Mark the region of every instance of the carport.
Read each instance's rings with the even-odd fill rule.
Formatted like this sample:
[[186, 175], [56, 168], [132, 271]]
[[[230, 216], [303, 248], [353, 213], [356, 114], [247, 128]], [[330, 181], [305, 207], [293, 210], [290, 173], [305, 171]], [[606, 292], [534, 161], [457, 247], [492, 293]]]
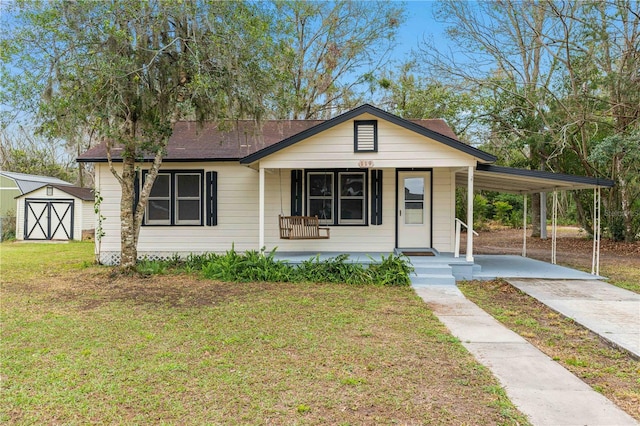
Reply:
[[[589, 189], [593, 189], [593, 205], [594, 231], [591, 274], [599, 275], [600, 244], [601, 232], [601, 189], [613, 187], [615, 182], [608, 179], [571, 175], [545, 171], [531, 170], [484, 164], [480, 164], [471, 172], [466, 168], [456, 172], [456, 186], [467, 186], [469, 196], [476, 190], [483, 190], [516, 194], [522, 195], [524, 202], [523, 241], [522, 256], [526, 257], [527, 196], [536, 193], [553, 193], [552, 216], [552, 251], [551, 255], [552, 263], [556, 264], [557, 215], [558, 205], [558, 192]], [[469, 209], [467, 221], [472, 227], [473, 221], [473, 202], [468, 202]], [[471, 226], [468, 230], [468, 238], [473, 239], [473, 230]], [[459, 231], [455, 239], [459, 242]], [[466, 246], [472, 248], [472, 243]], [[456, 252], [456, 257], [460, 254]]]

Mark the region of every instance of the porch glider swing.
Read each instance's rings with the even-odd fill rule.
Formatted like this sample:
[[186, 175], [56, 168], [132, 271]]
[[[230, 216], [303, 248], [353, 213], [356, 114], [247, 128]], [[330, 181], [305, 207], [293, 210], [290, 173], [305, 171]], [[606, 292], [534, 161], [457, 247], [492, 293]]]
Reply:
[[279, 217], [279, 223], [280, 239], [296, 240], [313, 239], [330, 239], [330, 228], [326, 227], [320, 227], [320, 222], [317, 215], [311, 216], [305, 216], [298, 214], [301, 210], [302, 186], [302, 172], [298, 170], [292, 170], [292, 195], [292, 211], [292, 215], [286, 217], [283, 212], [282, 199], [282, 185], [281, 170], [279, 170], [279, 176], [280, 182], [279, 186], [281, 211]]
[[287, 216], [279, 215], [280, 239], [287, 239], [291, 240], [304, 239], [330, 239], [330, 228], [326, 227], [320, 227], [318, 216]]

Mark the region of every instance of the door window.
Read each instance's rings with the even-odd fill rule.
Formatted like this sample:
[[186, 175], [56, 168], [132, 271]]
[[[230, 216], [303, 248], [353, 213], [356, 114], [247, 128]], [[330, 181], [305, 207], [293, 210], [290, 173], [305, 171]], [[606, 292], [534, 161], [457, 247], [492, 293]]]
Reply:
[[404, 223], [408, 225], [420, 225], [424, 223], [424, 194], [425, 185], [424, 178], [420, 177], [410, 177], [408, 178], [404, 178], [404, 208], [405, 212], [404, 219]]

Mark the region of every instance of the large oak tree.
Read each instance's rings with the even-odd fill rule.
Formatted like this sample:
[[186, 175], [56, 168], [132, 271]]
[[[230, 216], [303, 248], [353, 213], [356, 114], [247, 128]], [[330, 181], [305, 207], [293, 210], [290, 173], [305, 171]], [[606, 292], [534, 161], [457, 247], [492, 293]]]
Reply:
[[[271, 63], [278, 55], [270, 36], [270, 10], [261, 8], [260, 3], [224, 2], [210, 0], [152, 1], [131, 0], [71, 1], [17, 1], [5, 16], [2, 33], [3, 75], [9, 99], [39, 123], [42, 131], [55, 136], [66, 136], [89, 129], [107, 146], [111, 171], [121, 185], [121, 268], [132, 268], [136, 262], [138, 237], [147, 199], [161, 163], [175, 121], [185, 118], [204, 120], [247, 118], [259, 119], [264, 112], [265, 97], [272, 85]], [[144, 154], [153, 156], [153, 161], [140, 191], [138, 201], [134, 205], [134, 185], [137, 166]], [[112, 161], [112, 148], [120, 146], [121, 163]]]

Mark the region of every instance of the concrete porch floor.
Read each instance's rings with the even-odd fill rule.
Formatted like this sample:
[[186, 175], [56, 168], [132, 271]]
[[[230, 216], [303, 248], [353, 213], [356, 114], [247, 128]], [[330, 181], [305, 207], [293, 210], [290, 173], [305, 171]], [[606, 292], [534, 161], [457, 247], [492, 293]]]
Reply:
[[[417, 271], [423, 268], [451, 267], [456, 280], [471, 279], [488, 280], [498, 278], [523, 278], [583, 280], [604, 279], [602, 277], [569, 268], [515, 255], [475, 255], [473, 263], [467, 262], [463, 254], [458, 258], [454, 257], [453, 253], [436, 253], [436, 256], [409, 256], [410, 261]], [[317, 256], [319, 260], [326, 260], [344, 254], [349, 254], [349, 261], [365, 264], [380, 261], [382, 256], [389, 256], [388, 252], [285, 252], [276, 252], [275, 259], [295, 264], [308, 260]], [[422, 284], [428, 285], [429, 281]], [[442, 284], [437, 282], [433, 284]]]

